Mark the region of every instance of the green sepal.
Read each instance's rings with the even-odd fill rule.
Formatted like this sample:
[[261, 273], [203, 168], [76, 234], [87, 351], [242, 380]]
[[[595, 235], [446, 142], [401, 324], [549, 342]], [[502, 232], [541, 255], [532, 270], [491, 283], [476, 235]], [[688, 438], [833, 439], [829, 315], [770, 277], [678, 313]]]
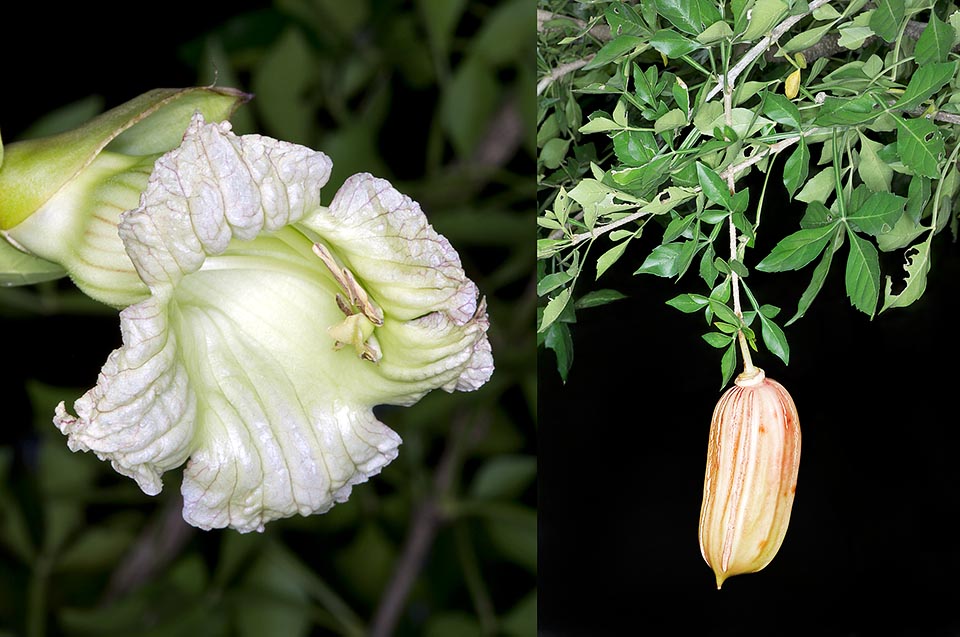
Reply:
[[66, 275], [65, 269], [53, 262], [26, 253], [18, 249], [0, 237], [0, 287], [8, 287], [32, 284], [60, 278]]
[[182, 89], [154, 89], [104, 113], [78, 128], [53, 136], [8, 144], [0, 169], [0, 190], [3, 194], [3, 203], [0, 209], [0, 229], [7, 230], [19, 224], [40, 208], [57, 192], [95, 159], [105, 149], [129, 155], [158, 154], [177, 147], [194, 111], [200, 111], [208, 121], [226, 120], [241, 105], [250, 99], [251, 95], [229, 88], [193, 87]]

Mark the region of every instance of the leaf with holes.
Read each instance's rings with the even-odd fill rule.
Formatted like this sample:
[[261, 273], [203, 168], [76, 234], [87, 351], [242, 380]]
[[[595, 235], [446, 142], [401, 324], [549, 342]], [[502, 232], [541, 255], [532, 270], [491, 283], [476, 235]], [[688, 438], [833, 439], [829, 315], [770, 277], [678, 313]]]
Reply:
[[945, 146], [943, 138], [937, 127], [929, 120], [923, 118], [907, 119], [897, 117], [896, 121], [897, 129], [897, 151], [901, 161], [917, 175], [932, 178], [939, 178], [939, 162], [945, 151]]
[[850, 244], [845, 276], [845, 286], [852, 305], [872, 318], [875, 312], [879, 294], [880, 277], [878, 252], [872, 243], [848, 229], [847, 234]]

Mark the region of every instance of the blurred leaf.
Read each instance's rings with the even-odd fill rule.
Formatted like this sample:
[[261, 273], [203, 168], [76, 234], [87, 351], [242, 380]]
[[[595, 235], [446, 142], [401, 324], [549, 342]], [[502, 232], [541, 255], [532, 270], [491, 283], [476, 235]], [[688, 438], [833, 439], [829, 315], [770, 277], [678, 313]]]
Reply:
[[454, 37], [457, 25], [461, 18], [466, 4], [466, 0], [415, 0], [426, 29], [428, 37], [434, 52], [434, 59], [446, 63], [449, 53], [451, 43]]
[[267, 635], [282, 635], [286, 637], [304, 637], [309, 634], [311, 625], [309, 597], [300, 579], [290, 572], [290, 563], [274, 559], [270, 545], [261, 554], [246, 575], [244, 591], [251, 594], [248, 603], [238, 603], [236, 610], [237, 631], [238, 637], [261, 637]]
[[512, 562], [525, 568], [532, 573], [537, 573], [537, 516], [535, 510], [517, 505], [509, 505], [509, 515], [500, 515], [494, 514], [484, 517], [484, 527], [490, 539], [500, 554]]
[[85, 531], [74, 541], [67, 546], [56, 562], [56, 568], [57, 572], [107, 570], [114, 565], [127, 550], [137, 535], [135, 530], [131, 528], [100, 526]]
[[537, 462], [535, 457], [520, 455], [507, 455], [492, 458], [486, 461], [479, 469], [470, 486], [470, 495], [477, 498], [502, 499], [506, 500], [517, 499], [523, 494], [534, 481], [537, 471]]
[[11, 484], [10, 471], [13, 461], [13, 449], [6, 447], [0, 447], [0, 545], [4, 546], [14, 555], [26, 564], [32, 563], [36, 551], [33, 545], [27, 521], [19, 504], [13, 495], [8, 489], [7, 485]]
[[484, 634], [478, 621], [474, 616], [461, 612], [449, 612], [435, 615], [428, 620], [423, 633], [423, 637], [483, 637]]
[[491, 68], [476, 57], [468, 56], [457, 67], [449, 84], [443, 92], [440, 108], [440, 116], [444, 127], [458, 156], [465, 157], [470, 155], [485, 132], [489, 121], [497, 106], [499, 91], [497, 79]]
[[310, 91], [316, 84], [315, 72], [317, 67], [310, 47], [299, 29], [290, 26], [269, 50], [253, 71], [252, 88], [256, 96], [252, 104], [263, 120], [267, 134], [289, 142], [312, 146], [316, 143], [315, 106], [307, 97]]
[[477, 55], [492, 65], [500, 65], [514, 63], [524, 58], [520, 55], [530, 49], [530, 34], [535, 32], [535, 14], [530, 9], [529, 0], [508, 0], [499, 2], [495, 9], [486, 17], [476, 36], [471, 41], [470, 52]]
[[79, 127], [103, 111], [105, 102], [102, 96], [92, 95], [54, 110], [41, 116], [18, 137], [22, 139], [29, 139], [62, 133]]
[[212, 580], [220, 587], [225, 587], [256, 560], [264, 545], [261, 535], [229, 533], [224, 535], [219, 545], [219, 554]]
[[339, 548], [333, 558], [339, 572], [343, 574], [346, 586], [372, 607], [382, 594], [385, 583], [389, 580], [397, 554], [397, 548], [378, 524], [366, 521], [355, 531], [352, 541], [348, 544]]
[[506, 637], [534, 637], [537, 633], [537, 591], [534, 589], [501, 618], [500, 629]]

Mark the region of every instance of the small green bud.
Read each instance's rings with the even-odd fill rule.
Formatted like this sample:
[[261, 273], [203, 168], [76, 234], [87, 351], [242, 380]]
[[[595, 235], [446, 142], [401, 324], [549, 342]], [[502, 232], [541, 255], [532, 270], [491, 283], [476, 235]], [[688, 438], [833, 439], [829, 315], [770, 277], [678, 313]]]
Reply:
[[194, 113], [199, 112], [212, 121], [223, 121], [251, 97], [247, 93], [225, 88], [154, 89], [99, 116], [80, 127], [57, 135], [9, 144], [0, 152], [0, 233], [6, 241], [0, 241], [0, 285], [21, 285], [68, 274], [82, 291], [99, 301], [122, 308], [146, 297], [150, 293], [137, 274], [117, 232], [121, 213], [137, 207], [157, 157], [179, 145]]

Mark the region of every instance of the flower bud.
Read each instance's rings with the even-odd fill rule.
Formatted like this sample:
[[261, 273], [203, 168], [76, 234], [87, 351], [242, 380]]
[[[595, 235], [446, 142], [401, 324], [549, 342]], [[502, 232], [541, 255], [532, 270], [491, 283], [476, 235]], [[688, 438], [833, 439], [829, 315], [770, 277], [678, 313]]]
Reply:
[[729, 576], [759, 571], [769, 564], [782, 544], [788, 525], [796, 487], [800, 456], [801, 436], [797, 411], [791, 396], [781, 384], [766, 377], [762, 369], [754, 368], [736, 377], [735, 386], [725, 392], [715, 408], [711, 424], [699, 530], [699, 538], [702, 555], [715, 574], [718, 590]]
[[0, 166], [0, 285], [27, 284], [68, 274], [83, 293], [109, 305], [122, 308], [150, 295], [126, 252], [117, 230], [121, 213], [137, 207], [158, 156], [178, 146], [195, 111], [214, 121], [226, 119], [251, 96], [230, 88], [159, 89], [148, 92], [105, 113], [75, 129], [57, 135], [8, 144], [3, 150]]

